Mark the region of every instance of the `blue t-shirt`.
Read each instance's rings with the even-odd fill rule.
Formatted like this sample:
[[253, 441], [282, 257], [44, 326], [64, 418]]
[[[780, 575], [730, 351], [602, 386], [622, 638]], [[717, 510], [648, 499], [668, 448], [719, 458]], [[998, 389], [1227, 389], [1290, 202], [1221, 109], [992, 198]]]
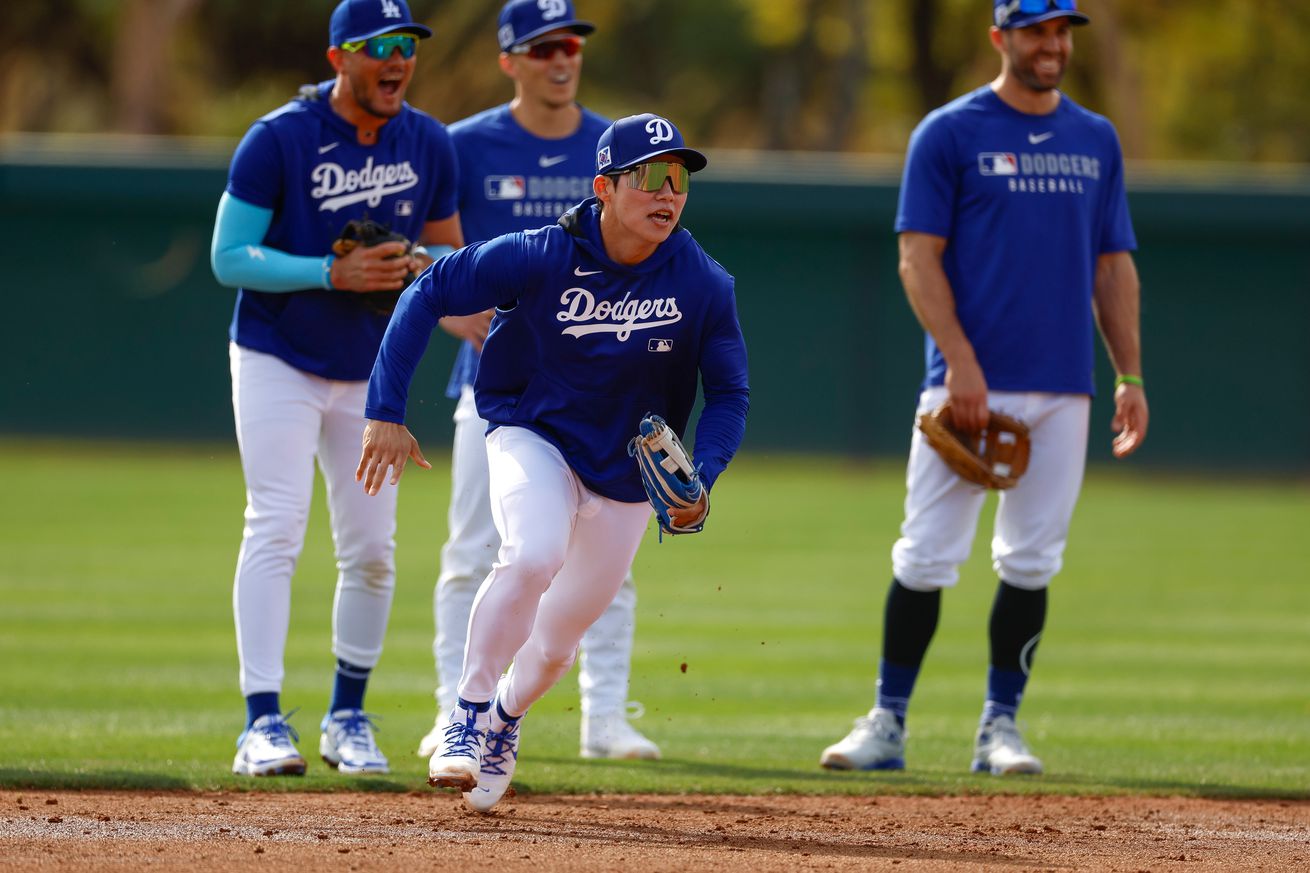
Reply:
[[[953, 291], [958, 319], [974, 349], [990, 389], [1093, 394], [1094, 338], [1092, 292], [1098, 255], [1136, 249], [1124, 186], [1122, 154], [1113, 124], [1062, 95], [1058, 108], [1048, 115], [1025, 115], [1006, 104], [986, 85], [930, 113], [911, 135], [894, 229], [923, 232], [948, 239], [942, 262]], [[943, 385], [947, 365], [930, 334], [926, 336], [927, 385]]]
[[[273, 220], [262, 243], [293, 255], [325, 257], [347, 221], [368, 216], [417, 242], [426, 222], [446, 219], [455, 213], [457, 172], [453, 149], [443, 124], [407, 105], [378, 130], [376, 145], [359, 145], [355, 127], [332, 111], [329, 101], [332, 80], [304, 90], [301, 96], [254, 122], [233, 156], [226, 190], [231, 195], [253, 205], [273, 210]], [[239, 345], [276, 356], [300, 370], [333, 380], [367, 379], [389, 317], [373, 312], [356, 292], [320, 289], [269, 293], [239, 288], [229, 336]]]
[[[531, 134], [515, 121], [507, 103], [455, 122], [449, 129], [460, 168], [459, 209], [465, 242], [483, 241], [508, 233], [533, 229], [552, 224], [567, 210], [592, 194], [597, 140], [611, 122], [583, 107], [581, 123], [574, 133], [562, 139], [544, 139]], [[463, 343], [457, 356], [446, 395], [455, 399], [463, 386], [474, 383], [478, 356], [471, 343]]]
[[605, 254], [594, 197], [567, 213], [556, 225], [475, 243], [435, 262], [403, 295], [385, 335], [369, 384], [366, 417], [403, 423], [410, 380], [439, 318], [498, 308], [481, 359], [475, 385], [478, 413], [495, 428], [506, 424], [530, 429], [555, 445], [588, 489], [611, 499], [636, 503], [646, 499], [637, 468], [625, 450], [646, 413], [660, 414], [678, 433], [685, 433], [701, 379], [705, 399], [693, 452], [708, 486], [713, 484], [741, 443], [749, 398], [746, 351], [737, 316], [732, 277], [705, 253], [686, 230], [678, 229], [648, 258], [635, 266], [618, 265]]

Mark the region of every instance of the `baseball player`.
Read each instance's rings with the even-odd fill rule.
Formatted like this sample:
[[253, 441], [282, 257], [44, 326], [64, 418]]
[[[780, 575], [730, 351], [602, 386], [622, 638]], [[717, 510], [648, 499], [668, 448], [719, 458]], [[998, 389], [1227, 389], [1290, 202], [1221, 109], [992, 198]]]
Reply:
[[362, 457], [356, 473], [370, 493], [399, 480], [408, 457], [429, 466], [403, 421], [409, 380], [438, 317], [497, 308], [474, 383], [478, 412], [491, 426], [486, 438], [492, 511], [501, 542], [495, 566], [475, 598], [459, 691], [428, 769], [431, 785], [463, 788], [471, 807], [489, 811], [509, 787], [518, 754], [520, 719], [570, 668], [583, 633], [613, 601], [652, 515], [639, 474], [625, 447], [647, 413], [658, 413], [677, 431], [685, 431], [701, 380], [706, 401], [696, 431], [695, 456], [708, 489], [739, 447], [748, 405], [746, 353], [736, 313], [732, 278], [679, 225], [691, 176], [707, 164], [666, 118], [648, 114], [619, 119], [604, 132], [596, 147], [594, 195], [565, 214], [556, 225], [475, 244], [438, 261], [405, 293], [383, 340], [370, 383]]
[[[1060, 567], [1071, 517], [1083, 476], [1093, 369], [1093, 323], [1097, 323], [1116, 372], [1113, 455], [1123, 459], [1147, 436], [1148, 410], [1141, 375], [1138, 278], [1131, 254], [1136, 245], [1125, 198], [1122, 155], [1110, 121], [1080, 107], [1057, 89], [1072, 52], [1072, 27], [1089, 22], [1073, 0], [995, 0], [991, 43], [1001, 57], [1001, 73], [994, 81], [930, 113], [911, 136], [896, 219], [902, 281], [913, 310], [926, 331], [927, 373], [917, 409], [923, 414], [950, 398], [956, 426], [975, 433], [985, 426], [990, 408], [1027, 422], [1032, 437], [1028, 473], [1000, 496], [992, 544], [993, 566], [1000, 579], [989, 622], [990, 667], [971, 769], [995, 774], [1043, 772], [1014, 723], [1045, 621], [1048, 585]], [[820, 764], [831, 769], [903, 769], [906, 712], [918, 672], [937, 624], [942, 589], [954, 586], [970, 549], [986, 491], [957, 477], [916, 431], [909, 456], [904, 522], [892, 552], [894, 577], [887, 597], [876, 706], [845, 738], [823, 751]]]
[[[461, 169], [459, 208], [465, 238], [472, 241], [544, 226], [590, 194], [596, 141], [610, 122], [576, 104], [585, 38], [595, 27], [576, 18], [571, 2], [540, 3], [535, 0], [510, 0], [499, 15], [500, 69], [514, 82], [514, 100], [451, 125], [450, 132]], [[442, 326], [463, 340], [446, 394], [457, 401], [452, 459], [452, 492], [448, 516], [449, 537], [442, 550], [442, 568], [434, 593], [438, 712], [433, 729], [420, 742], [418, 754], [427, 759], [436, 749], [445, 720], [455, 703], [455, 687], [461, 673], [470, 610], [479, 585], [489, 575], [499, 544], [490, 506], [485, 438], [488, 424], [477, 415], [472, 385], [491, 314], [443, 319]], [[630, 572], [615, 599], [583, 638], [579, 668], [582, 713], [581, 752], [583, 757], [653, 759], [659, 756], [658, 746], [631, 726], [626, 717], [636, 593]]]
[[448, 246], [462, 245], [456, 202], [454, 153], [444, 126], [403, 102], [414, 70], [417, 43], [432, 31], [413, 21], [404, 0], [342, 0], [330, 18], [328, 58], [336, 78], [303, 88], [299, 97], [255, 122], [237, 148], [216, 220], [211, 257], [218, 282], [238, 289], [230, 336], [233, 408], [248, 497], [233, 594], [241, 686], [247, 705], [246, 728], [239, 738], [233, 771], [243, 775], [303, 774], [306, 765], [279, 702], [290, 611], [291, 578], [303, 542], [317, 460], [325, 480], [339, 573], [333, 611], [333, 649], [338, 663], [331, 702], [321, 726], [320, 755], [343, 773], [375, 773], [389, 770], [363, 706], [367, 680], [380, 655], [394, 590], [395, 488], [368, 502], [349, 484], [363, 420], [367, 379], [389, 317], [370, 304], [370, 295], [403, 289], [405, 276], [432, 261], [424, 252], [409, 255], [404, 243], [390, 242], [335, 257], [330, 246], [348, 220], [371, 216], [412, 240]]

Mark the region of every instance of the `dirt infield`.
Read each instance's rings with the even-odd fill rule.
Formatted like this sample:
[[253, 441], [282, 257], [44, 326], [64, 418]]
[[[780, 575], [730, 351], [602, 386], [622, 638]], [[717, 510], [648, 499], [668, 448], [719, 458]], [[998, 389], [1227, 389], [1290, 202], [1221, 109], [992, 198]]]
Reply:
[[973, 869], [1176, 870], [1196, 871], [1310, 869], [1310, 801], [1233, 801], [1186, 798], [1006, 796], [960, 797], [882, 797], [534, 796], [509, 799], [491, 816], [466, 811], [457, 795], [425, 791], [406, 794], [172, 793], [1, 791], [0, 796], [0, 870], [61, 869], [98, 870], [179, 869], [209, 871], [314, 869], [351, 871], [437, 869], [532, 870], [541, 873], [570, 870], [623, 871], [749, 870], [755, 873], [801, 870], [968, 870]]

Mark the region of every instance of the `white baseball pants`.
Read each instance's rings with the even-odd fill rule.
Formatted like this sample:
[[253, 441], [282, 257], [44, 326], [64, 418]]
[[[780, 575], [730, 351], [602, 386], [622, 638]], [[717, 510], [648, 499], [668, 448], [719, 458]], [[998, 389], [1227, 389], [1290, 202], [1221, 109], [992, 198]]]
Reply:
[[333, 613], [333, 653], [339, 658], [360, 667], [374, 667], [380, 657], [394, 589], [394, 542], [397, 488], [387, 487], [371, 498], [354, 480], [363, 432], [366, 382], [328, 380], [300, 371], [274, 356], [230, 344], [235, 424], [247, 489], [244, 532], [235, 575], [233, 598], [242, 695], [281, 690], [284, 652], [290, 616], [291, 580], [302, 547], [312, 497], [315, 457], [324, 476], [338, 570]]
[[584, 632], [607, 610], [621, 586], [652, 514], [648, 503], [625, 503], [601, 497], [584, 486], [556, 448], [534, 432], [515, 427], [499, 427], [486, 437], [492, 516], [501, 542], [494, 568], [478, 590], [470, 615], [459, 696], [474, 702], [490, 700], [496, 694], [498, 679], [513, 661], [514, 667], [501, 699], [508, 712], [521, 715], [571, 668]]
[[[988, 407], [1020, 419], [1029, 426], [1032, 443], [1028, 470], [1015, 487], [1000, 492], [992, 543], [993, 568], [1001, 579], [1018, 588], [1036, 590], [1046, 587], [1061, 567], [1069, 527], [1082, 482], [1085, 467], [1090, 401], [1088, 395], [989, 391]], [[908, 589], [923, 591], [952, 587], [958, 582], [958, 565], [968, 558], [988, 490], [963, 480], [949, 468], [915, 426], [907, 470], [907, 493], [901, 535], [891, 550], [894, 576]], [[916, 416], [935, 409], [947, 396], [947, 389], [938, 385], [921, 392]]]
[[[469, 617], [479, 587], [491, 572], [500, 544], [491, 509], [486, 438], [487, 422], [478, 416], [472, 388], [465, 385], [454, 414], [455, 430], [452, 452], [452, 490], [448, 517], [449, 537], [441, 551], [441, 572], [434, 590], [435, 639], [433, 645], [439, 683], [436, 694], [441, 712], [449, 712], [455, 704], [456, 687], [462, 672]], [[637, 595], [630, 568], [615, 598], [581, 638], [579, 681], [583, 716], [624, 712], [627, 703]]]

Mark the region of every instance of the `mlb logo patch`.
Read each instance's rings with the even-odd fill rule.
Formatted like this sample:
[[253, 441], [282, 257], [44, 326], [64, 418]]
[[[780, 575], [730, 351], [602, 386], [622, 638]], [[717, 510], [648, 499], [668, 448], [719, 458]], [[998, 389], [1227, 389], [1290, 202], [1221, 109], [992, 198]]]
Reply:
[[607, 146], [599, 150], [597, 157], [598, 168], [603, 169], [611, 165], [611, 160], [610, 147]]
[[980, 153], [978, 157], [980, 174], [984, 176], [1013, 176], [1018, 174], [1018, 164], [1016, 155], [1012, 153]]
[[648, 342], [648, 351], [653, 352], [671, 352], [673, 348], [673, 340], [669, 339], [650, 339]]
[[526, 195], [526, 186], [524, 176], [487, 176], [484, 180], [484, 195], [489, 200], [515, 200], [524, 199]]
[[413, 215], [414, 211], [414, 202], [410, 200], [399, 200], [395, 202], [394, 214], [399, 217], [407, 217]]

